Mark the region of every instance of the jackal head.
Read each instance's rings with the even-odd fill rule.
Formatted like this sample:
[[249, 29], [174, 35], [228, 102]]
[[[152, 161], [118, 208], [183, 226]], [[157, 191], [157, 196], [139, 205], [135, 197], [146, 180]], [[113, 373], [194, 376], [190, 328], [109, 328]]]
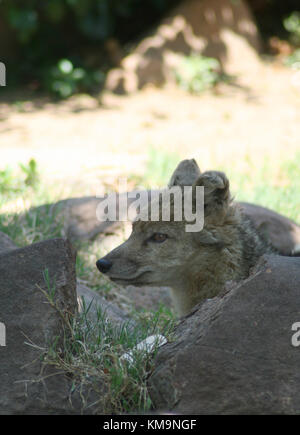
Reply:
[[[113, 281], [122, 285], [150, 286], [167, 286], [182, 291], [191, 292], [195, 281], [200, 282], [207, 278], [207, 270], [214, 274], [218, 256], [221, 252], [230, 242], [230, 231], [224, 230], [224, 222], [229, 229], [235, 214], [230, 212], [231, 201], [229, 189], [229, 182], [224, 173], [216, 171], [208, 171], [201, 174], [200, 170], [194, 159], [185, 160], [179, 164], [171, 178], [168, 189], [178, 185], [183, 193], [183, 186], [193, 186], [192, 193], [197, 185], [204, 187], [204, 214], [204, 225], [202, 230], [198, 232], [186, 232], [186, 220], [176, 221], [171, 211], [170, 221], [162, 220], [161, 212], [157, 221], [137, 219], [133, 222], [131, 235], [125, 242], [96, 262], [99, 271], [104, 273]], [[193, 205], [196, 214], [198, 205], [195, 201]], [[160, 211], [164, 208], [160, 198]], [[149, 206], [146, 211], [149, 215]], [[193, 194], [192, 201], [196, 199]]]

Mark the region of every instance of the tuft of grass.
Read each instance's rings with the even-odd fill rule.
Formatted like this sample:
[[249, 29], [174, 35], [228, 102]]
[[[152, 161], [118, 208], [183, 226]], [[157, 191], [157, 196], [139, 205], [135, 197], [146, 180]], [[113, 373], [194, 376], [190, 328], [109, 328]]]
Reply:
[[39, 180], [39, 173], [36, 161], [32, 159], [26, 164], [19, 164], [19, 167], [17, 171], [8, 166], [1, 170], [0, 171], [0, 204], [3, 204], [9, 200], [17, 196], [25, 193], [28, 188], [35, 190], [38, 188]]
[[[82, 312], [75, 318], [65, 324], [70, 330], [70, 334], [65, 334], [63, 353], [56, 342], [50, 346], [45, 356], [45, 361], [67, 371], [72, 377], [75, 385], [83, 386], [88, 382], [95, 390], [104, 384], [104, 391], [99, 392], [102, 412], [113, 413], [147, 412], [151, 407], [151, 402], [147, 392], [146, 379], [152, 367], [152, 356], [134, 351], [134, 363], [130, 365], [120, 360], [122, 354], [131, 350], [142, 340], [153, 334], [161, 334], [171, 340], [174, 323], [172, 312], [163, 305], [156, 311], [130, 311], [130, 301], [126, 299], [124, 290], [117, 287], [99, 274], [95, 266], [96, 259], [106, 255], [98, 241], [91, 243], [80, 242], [77, 246], [78, 251], [76, 269], [78, 278], [86, 282], [88, 286], [109, 299], [114, 299], [129, 312], [135, 323], [118, 325], [111, 322], [102, 311], [98, 308], [96, 321], [92, 321], [89, 315], [90, 306], [84, 304]], [[38, 167], [27, 164], [28, 173], [19, 167], [19, 181], [7, 168], [2, 171], [2, 192], [0, 196], [2, 208], [0, 216], [0, 230], [9, 235], [18, 246], [22, 246], [50, 238], [64, 236], [64, 222], [59, 210], [54, 211], [50, 204], [61, 199], [55, 190], [43, 184], [40, 180], [32, 182]], [[231, 181], [231, 188], [236, 200], [251, 202], [270, 208], [300, 223], [300, 152], [276, 166], [271, 160], [266, 160], [259, 166], [256, 161], [249, 158], [243, 162], [243, 170], [238, 170], [231, 165], [218, 168], [225, 171]], [[144, 176], [139, 181], [146, 187], [164, 187], [182, 156], [152, 147], [148, 151], [148, 160]], [[54, 303], [56, 286], [45, 270], [44, 275], [46, 285], [45, 295], [54, 308], [58, 309]], [[21, 181], [24, 190], [15, 190]], [[49, 203], [41, 207], [36, 206]]]
[[[82, 312], [74, 319], [66, 319], [63, 348], [56, 338], [44, 355], [45, 362], [65, 370], [72, 378], [75, 386], [80, 388], [87, 384], [97, 392], [100, 385], [104, 385], [104, 392], [99, 390], [99, 398], [102, 412], [111, 413], [145, 412], [150, 409], [151, 403], [146, 386], [146, 379], [152, 367], [151, 362], [156, 350], [151, 356], [140, 351], [133, 352], [133, 363], [121, 362], [120, 356], [133, 349], [141, 341], [151, 335], [160, 334], [170, 338], [174, 321], [172, 316], [163, 306], [156, 312], [132, 313], [133, 321], [120, 325], [112, 323], [98, 307], [96, 320], [92, 321], [89, 315], [90, 306], [83, 304]], [[9, 187], [11, 195], [5, 197], [4, 206], [0, 215], [0, 230], [8, 234], [19, 247], [50, 238], [64, 236], [64, 222], [59, 210], [50, 205], [57, 200], [51, 189], [39, 182], [36, 190], [32, 189], [31, 182], [25, 183], [25, 179], [33, 181], [36, 167], [32, 164], [27, 166], [28, 172], [22, 170], [22, 182], [25, 190], [15, 191]], [[130, 311], [130, 302], [118, 288], [99, 274], [95, 266], [95, 260], [105, 254], [98, 242], [91, 243], [79, 242], [77, 246], [78, 252], [76, 264], [77, 277], [87, 282], [88, 286], [110, 299], [115, 299]], [[44, 272], [45, 289], [40, 289], [53, 308], [59, 310], [56, 301], [56, 283], [54, 278], [49, 276], [47, 268]], [[160, 169], [160, 176], [165, 176], [165, 170], [170, 173], [174, 165], [165, 157], [156, 164], [153, 153], [150, 164]], [[14, 181], [7, 170], [8, 181], [5, 186], [12, 186]], [[22, 204], [18, 203], [22, 196]], [[61, 316], [66, 315], [60, 311]]]
[[34, 243], [53, 238], [65, 236], [64, 231], [63, 217], [60, 214], [58, 209], [52, 210], [50, 203], [41, 207], [25, 209], [23, 214], [17, 213], [15, 212], [0, 214], [0, 231], [5, 233], [14, 241], [16, 245], [22, 247]]
[[0, 171], [0, 231], [5, 233], [20, 247], [33, 243], [52, 238], [65, 236], [64, 231], [64, 227], [63, 216], [58, 208], [53, 209], [52, 204], [60, 199], [59, 190], [55, 187], [42, 183], [40, 173], [36, 161], [32, 159], [26, 164], [19, 163], [18, 168], [7, 167]]
[[54, 302], [54, 298], [56, 290], [56, 281], [55, 277], [52, 283], [49, 275], [49, 270], [47, 269], [46, 268], [43, 272], [43, 277], [46, 284], [47, 290], [47, 294], [50, 300], [50, 301]]
[[36, 189], [38, 185], [39, 181], [39, 174], [36, 161], [32, 158], [27, 165], [20, 163], [19, 166], [25, 175], [26, 177], [24, 181], [25, 186], [30, 186], [34, 189]]
[[132, 354], [133, 360], [129, 363], [120, 359], [123, 354], [133, 349], [140, 342], [149, 336], [155, 334], [164, 335], [167, 339], [171, 340], [174, 321], [160, 322], [160, 312], [154, 313], [147, 321], [139, 322], [134, 325], [130, 322], [119, 325], [113, 324], [106, 316], [99, 306], [97, 310], [96, 319], [91, 320], [89, 313], [92, 304], [86, 305], [83, 300], [83, 310], [70, 324], [71, 334], [64, 334], [63, 355], [57, 347], [55, 342], [51, 345], [44, 356], [44, 362], [64, 370], [73, 378], [74, 388], [83, 386], [89, 382], [89, 387], [97, 391], [99, 385], [102, 385], [102, 391], [99, 395], [99, 413], [116, 414], [135, 412], [145, 412], [151, 409], [151, 401], [147, 391], [146, 380], [152, 368], [152, 359], [158, 349], [157, 345], [151, 355], [135, 349]]

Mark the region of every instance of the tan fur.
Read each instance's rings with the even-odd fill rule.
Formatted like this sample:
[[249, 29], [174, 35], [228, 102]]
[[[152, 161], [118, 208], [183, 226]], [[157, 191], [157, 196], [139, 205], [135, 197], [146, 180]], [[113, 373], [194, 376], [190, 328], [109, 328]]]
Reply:
[[[238, 206], [232, 203], [229, 188], [229, 182], [225, 174], [217, 171], [208, 171], [201, 174], [195, 170], [195, 160], [190, 160], [178, 166], [172, 177], [173, 183], [179, 185], [182, 178], [187, 185], [187, 175], [190, 161], [191, 173], [190, 184], [194, 186], [204, 186], [204, 200], [205, 204], [204, 227], [202, 231], [194, 233], [185, 231], [186, 221], [174, 221], [171, 214], [171, 221], [145, 222], [139, 220], [133, 223], [133, 232], [127, 241], [109, 253], [104, 259], [112, 263], [111, 267], [106, 274], [113, 280], [123, 285], [150, 286], [168, 286], [172, 288], [175, 306], [180, 316], [186, 314], [201, 300], [218, 295], [224, 288], [226, 282], [232, 280], [237, 281], [247, 276], [251, 267], [256, 263], [260, 255], [266, 252], [272, 252], [271, 247], [266, 244], [248, 220], [241, 212]], [[167, 239], [161, 243], [153, 240], [153, 234], [167, 235]], [[185, 171], [185, 176], [180, 172]], [[168, 187], [173, 187], [171, 182]]]

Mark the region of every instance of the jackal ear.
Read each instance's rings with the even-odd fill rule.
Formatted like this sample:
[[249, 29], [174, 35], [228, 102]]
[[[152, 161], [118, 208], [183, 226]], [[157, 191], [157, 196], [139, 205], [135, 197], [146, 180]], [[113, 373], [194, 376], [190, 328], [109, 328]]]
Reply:
[[197, 163], [194, 159], [187, 159], [180, 162], [174, 172], [168, 184], [169, 189], [174, 186], [192, 186], [201, 174], [201, 172]]
[[222, 211], [226, 211], [231, 200], [229, 186], [229, 180], [223, 172], [215, 171], [207, 171], [202, 173], [193, 186], [193, 200], [195, 197], [195, 188], [198, 186], [204, 186], [204, 209], [205, 215], [215, 214]]

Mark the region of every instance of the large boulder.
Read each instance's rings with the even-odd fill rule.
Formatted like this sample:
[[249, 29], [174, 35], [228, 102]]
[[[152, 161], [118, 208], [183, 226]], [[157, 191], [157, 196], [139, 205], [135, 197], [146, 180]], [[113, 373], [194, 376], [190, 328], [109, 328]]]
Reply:
[[[111, 250], [123, 241], [121, 232], [128, 231], [126, 220], [126, 215], [120, 215], [121, 222], [104, 221], [104, 217], [97, 213], [97, 208], [104, 198], [90, 197], [66, 199], [47, 207], [49, 213], [53, 218], [54, 223], [56, 218], [63, 217], [65, 234], [71, 241], [82, 240], [92, 240], [98, 237], [100, 242], [108, 251]], [[267, 208], [257, 205], [244, 202], [240, 202], [239, 204], [246, 215], [250, 217], [254, 224], [279, 251], [284, 255], [288, 255], [294, 252], [300, 251], [300, 226], [288, 218]], [[40, 207], [37, 209], [32, 209], [30, 213], [40, 213]], [[135, 200], [132, 198], [128, 198], [128, 207]], [[108, 203], [113, 201], [113, 196], [108, 194]], [[1, 249], [1, 243], [6, 243], [0, 236], [0, 251]], [[125, 198], [126, 193], [122, 193], [119, 198]], [[119, 210], [117, 210], [117, 217], [119, 217]]]
[[104, 317], [117, 327], [120, 326], [131, 323], [133, 324], [129, 316], [124, 313], [118, 306], [108, 301], [97, 293], [89, 288], [78, 280], [77, 283], [77, 296], [78, 306], [79, 312], [87, 311], [87, 316], [91, 322], [95, 323], [99, 321], [99, 315]]
[[[120, 228], [122, 222], [105, 221], [105, 217], [98, 213], [98, 207], [104, 197], [86, 196], [88, 197], [69, 198], [53, 204], [47, 204], [30, 210], [29, 213], [33, 214], [46, 213], [53, 218], [53, 225], [58, 225], [63, 221], [63, 229], [65, 236], [72, 241], [83, 240], [92, 240], [100, 235], [112, 234], [115, 230]], [[109, 195], [108, 199], [113, 207], [114, 204], [114, 195]], [[127, 216], [122, 215], [117, 209], [117, 216], [120, 221]], [[118, 199], [123, 200], [122, 199], [127, 193], [117, 195], [117, 206], [118, 204]]]
[[170, 288], [166, 287], [136, 287], [130, 285], [126, 287], [126, 291], [128, 299], [132, 302], [132, 306], [139, 311], [144, 310], [151, 311], [155, 311], [159, 310], [163, 306], [172, 307], [173, 303]]
[[192, 54], [202, 54], [206, 56], [217, 58], [225, 71], [229, 74], [238, 75], [242, 73], [243, 75], [252, 74], [260, 68], [257, 54], [261, 48], [261, 42], [256, 25], [249, 8], [244, 0], [235, 1], [227, 0], [185, 0], [166, 18], [159, 25], [151, 34], [137, 45], [133, 52], [122, 60], [120, 68], [112, 70], [108, 75], [106, 83], [106, 88], [117, 93], [133, 92], [148, 84], [161, 85], [166, 82], [174, 81], [174, 69], [179, 67], [182, 56]]
[[300, 322], [300, 258], [275, 256], [263, 256], [260, 263], [248, 279], [227, 289], [224, 295], [202, 302], [177, 326], [173, 341], [165, 345], [159, 350], [154, 362], [154, 369], [148, 381], [149, 390], [154, 407], [159, 410], [170, 411], [180, 414], [300, 414], [300, 376], [299, 371], [300, 359], [299, 340], [294, 323]]
[[265, 236], [279, 252], [284, 255], [288, 255], [300, 252], [300, 226], [290, 219], [265, 207], [244, 202], [240, 202], [239, 204], [247, 216], [251, 219], [258, 230], [265, 235]]
[[[74, 381], [60, 368], [43, 363], [43, 356], [49, 347], [56, 341], [57, 351], [63, 351], [63, 340], [70, 335], [66, 319], [72, 320], [77, 311], [75, 264], [75, 254], [69, 242], [63, 239], [54, 239], [30, 245], [24, 248], [7, 250], [0, 253], [0, 320], [5, 329], [5, 336], [0, 349], [0, 414], [65, 414], [92, 413], [97, 408], [99, 397], [91, 388], [86, 388], [81, 385], [74, 387]], [[90, 403], [95, 404], [89, 408]]]

